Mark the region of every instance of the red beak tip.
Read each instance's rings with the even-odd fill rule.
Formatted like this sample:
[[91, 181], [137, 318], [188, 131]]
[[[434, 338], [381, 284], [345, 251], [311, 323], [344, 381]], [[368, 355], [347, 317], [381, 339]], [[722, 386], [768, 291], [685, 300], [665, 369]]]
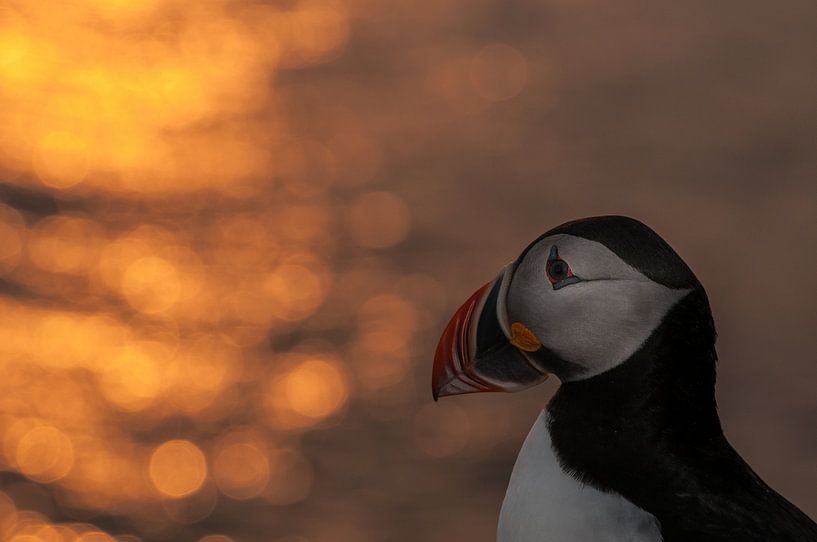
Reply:
[[490, 386], [486, 386], [474, 381], [478, 376], [474, 374], [470, 366], [472, 362], [468, 346], [468, 335], [475, 309], [481, 300], [486, 294], [493, 283], [487, 283], [474, 293], [454, 314], [448, 323], [437, 345], [432, 374], [432, 392], [435, 403], [441, 397], [479, 391], [490, 391]]

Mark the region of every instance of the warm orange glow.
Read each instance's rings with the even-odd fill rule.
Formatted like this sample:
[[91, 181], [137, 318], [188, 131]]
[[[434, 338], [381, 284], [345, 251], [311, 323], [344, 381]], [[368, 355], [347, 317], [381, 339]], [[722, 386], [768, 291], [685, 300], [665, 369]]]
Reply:
[[29, 244], [29, 251], [31, 259], [36, 266], [44, 270], [56, 273], [78, 273], [83, 272], [91, 265], [96, 263], [98, 245], [101, 235], [99, 227], [89, 220], [84, 218], [61, 215], [41, 221], [32, 233], [32, 239]]
[[269, 461], [264, 452], [254, 445], [246, 443], [236, 443], [224, 447], [216, 456], [213, 466], [213, 476], [220, 490], [225, 494], [235, 499], [247, 499], [257, 496], [265, 489], [270, 477]]
[[264, 279], [263, 286], [263, 292], [270, 299], [269, 312], [281, 319], [295, 321], [304, 319], [315, 311], [324, 300], [327, 289], [326, 279], [321, 275], [321, 269], [293, 262], [279, 266]]
[[199, 412], [212, 404], [223, 390], [232, 384], [240, 375], [242, 360], [241, 350], [224, 337], [209, 335], [197, 335], [186, 339], [170, 362], [166, 364], [167, 383], [172, 386], [168, 394], [170, 401], [184, 411], [194, 413]]
[[180, 277], [175, 267], [165, 259], [153, 256], [149, 256], [137, 260], [127, 267], [122, 280], [122, 292], [130, 304], [139, 311], [151, 314], [164, 312], [178, 302], [181, 291]]
[[104, 396], [118, 407], [127, 410], [140, 410], [151, 404], [163, 387], [163, 381], [160, 364], [167, 360], [161, 359], [162, 351], [161, 345], [142, 344], [144, 345], [126, 347], [103, 362], [100, 368], [100, 382]]
[[198, 542], [234, 542], [233, 538], [223, 535], [208, 535], [199, 539]]
[[30, 478], [39, 482], [52, 482], [65, 476], [73, 466], [74, 460], [74, 452], [71, 440], [62, 431], [50, 426], [45, 425], [35, 427], [26, 432], [16, 444], [16, 463], [21, 472]]
[[279, 388], [283, 393], [288, 406], [296, 413], [309, 418], [323, 418], [334, 413], [345, 404], [347, 396], [346, 383], [343, 375], [334, 364], [326, 360], [316, 359], [310, 359], [296, 366], [283, 379]]
[[[193, 186], [224, 185], [264, 173], [269, 151], [256, 122], [239, 116], [255, 110], [269, 95], [260, 72], [274, 68], [283, 52], [289, 65], [320, 62], [344, 45], [348, 35], [348, 16], [342, 4], [300, 2], [285, 11], [264, 3], [239, 11], [221, 0], [177, 11], [173, 0], [94, 2], [69, 3], [62, 9], [29, 2], [3, 8], [0, 18], [0, 105], [4, 111], [0, 140], [15, 139], [7, 148], [6, 165], [28, 164], [43, 184], [63, 191], [87, 185], [139, 191], [180, 191]], [[154, 25], [173, 11], [179, 16], [174, 25]], [[220, 146], [222, 155], [216, 161], [208, 149]], [[256, 137], [236, 137], [257, 130]], [[184, 130], [209, 125], [192, 133]], [[270, 29], [278, 30], [271, 40]]]
[[405, 377], [409, 369], [409, 353], [419, 319], [418, 311], [415, 305], [403, 297], [390, 294], [372, 296], [364, 302], [358, 310], [358, 340], [353, 358], [360, 378], [365, 386], [370, 389], [379, 389], [396, 383]]
[[190, 441], [182, 440], [171, 440], [158, 447], [151, 456], [149, 466], [149, 476], [156, 489], [163, 495], [170, 498], [179, 498], [193, 493], [199, 490], [207, 477], [207, 467], [204, 455], [198, 447]]
[[63, 538], [62, 534], [58, 529], [51, 525], [45, 525], [42, 526], [36, 531], [35, 536], [41, 540], [45, 542], [63, 542]]
[[91, 148], [96, 146], [96, 142], [82, 135], [66, 131], [51, 131], [41, 136], [36, 144], [33, 162], [35, 171], [43, 183], [55, 188], [64, 189], [75, 185], [83, 180], [88, 174], [90, 168]]
[[[529, 176], [544, 183], [564, 173], [540, 162], [539, 148], [556, 149], [555, 141], [527, 140], [529, 118], [559, 133], [529, 99], [560, 89], [550, 70], [541, 70], [542, 47], [531, 37], [473, 27], [495, 21], [463, 0], [425, 3], [340, 0], [60, 0], [0, 0], [0, 482], [0, 542], [274, 541], [377, 540], [388, 517], [368, 519], [368, 510], [392, 510], [389, 494], [410, 498], [442, 491], [446, 477], [421, 470], [435, 461], [498, 448], [508, 423], [472, 424], [477, 417], [491, 419], [479, 402], [465, 410], [452, 401], [427, 410], [429, 357], [444, 316], [492, 257], [475, 247], [512, 250], [519, 238], [490, 213], [507, 211], [481, 202], [493, 179], [515, 183]], [[563, 179], [558, 190], [503, 188], [498, 203], [549, 193], [555, 210], [561, 194], [585, 190], [591, 176]], [[441, 530], [438, 539], [461, 539], [460, 533]], [[419, 479], [434, 483], [433, 492], [420, 491]], [[497, 148], [485, 173], [485, 151]], [[400, 454], [385, 454], [383, 446], [401, 446]], [[482, 221], [497, 225], [485, 238]], [[500, 149], [515, 149], [509, 164]]]
[[301, 0], [296, 5], [290, 24], [290, 35], [298, 49], [298, 56], [309, 63], [317, 61], [341, 45], [347, 39], [348, 31], [347, 17], [340, 2], [323, 2], [312, 0]]
[[77, 542], [116, 542], [115, 538], [103, 532], [99, 531], [90, 531], [83, 534], [77, 538]]

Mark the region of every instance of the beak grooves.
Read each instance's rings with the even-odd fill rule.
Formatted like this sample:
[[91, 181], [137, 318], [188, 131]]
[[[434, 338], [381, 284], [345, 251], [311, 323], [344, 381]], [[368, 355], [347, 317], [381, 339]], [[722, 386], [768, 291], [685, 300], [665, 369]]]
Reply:
[[480, 391], [490, 391], [494, 388], [489, 384], [481, 381], [466, 372], [466, 360], [470, 359], [469, 348], [469, 332], [476, 308], [485, 296], [492, 283], [487, 283], [473, 294], [456, 312], [447, 325], [437, 346], [434, 363], [432, 378], [432, 388], [435, 401], [442, 395], [450, 395]]

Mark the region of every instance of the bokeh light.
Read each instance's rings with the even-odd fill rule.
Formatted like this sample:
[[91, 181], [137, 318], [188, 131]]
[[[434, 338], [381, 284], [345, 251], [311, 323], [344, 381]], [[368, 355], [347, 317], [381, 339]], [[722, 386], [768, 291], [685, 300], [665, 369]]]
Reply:
[[150, 478], [156, 488], [162, 495], [172, 498], [177, 498], [189, 495], [199, 489], [205, 481], [207, 474], [207, 466], [205, 456], [198, 447], [191, 442], [183, 440], [171, 440], [158, 447], [152, 454], [150, 458], [149, 469]]
[[348, 379], [340, 366], [340, 360], [328, 354], [292, 353], [279, 361], [283, 370], [274, 374], [270, 380], [266, 392], [266, 402], [273, 425], [279, 428], [312, 426], [337, 413], [344, 407], [348, 399]]
[[248, 443], [236, 443], [224, 447], [215, 458], [213, 468], [216, 482], [223, 493], [233, 498], [242, 500], [251, 498], [261, 494], [269, 481], [270, 474], [269, 460], [264, 452], [259, 448]]
[[21, 473], [34, 480], [42, 482], [52, 482], [65, 476], [73, 465], [74, 459], [73, 446], [71, 440], [61, 431], [51, 426], [43, 425], [34, 427], [25, 433], [16, 444], [16, 464]]

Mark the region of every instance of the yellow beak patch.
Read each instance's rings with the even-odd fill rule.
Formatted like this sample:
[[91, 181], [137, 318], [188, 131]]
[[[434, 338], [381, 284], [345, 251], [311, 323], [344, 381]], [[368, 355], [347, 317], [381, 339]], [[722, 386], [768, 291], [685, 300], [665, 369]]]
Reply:
[[538, 350], [542, 347], [542, 344], [533, 331], [522, 323], [516, 322], [511, 324], [511, 331], [512, 337], [510, 341], [512, 345], [524, 351], [530, 352], [534, 352]]

